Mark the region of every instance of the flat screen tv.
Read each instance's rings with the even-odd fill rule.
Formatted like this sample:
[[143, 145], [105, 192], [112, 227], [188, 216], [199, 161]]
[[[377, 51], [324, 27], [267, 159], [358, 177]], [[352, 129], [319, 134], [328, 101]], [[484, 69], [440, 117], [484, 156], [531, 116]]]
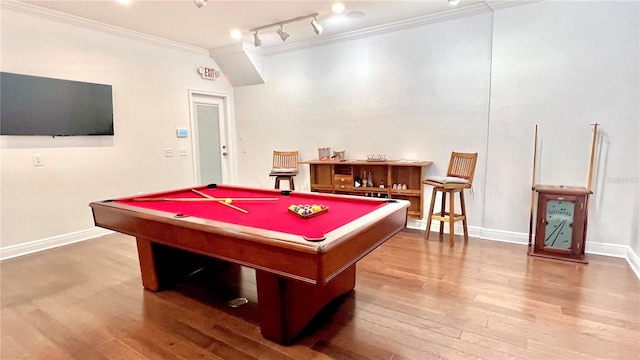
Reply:
[[0, 77], [0, 135], [38, 135], [61, 136], [99, 135], [114, 135], [112, 89], [111, 85], [98, 84], [1, 72]]

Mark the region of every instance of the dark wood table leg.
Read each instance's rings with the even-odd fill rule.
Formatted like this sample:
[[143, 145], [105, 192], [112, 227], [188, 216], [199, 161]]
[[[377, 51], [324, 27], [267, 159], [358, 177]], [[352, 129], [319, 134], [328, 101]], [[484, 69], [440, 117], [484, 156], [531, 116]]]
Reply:
[[319, 311], [334, 299], [352, 290], [355, 286], [355, 264], [342, 272], [328, 283], [324, 285], [313, 285], [280, 277], [274, 274], [260, 270], [256, 270], [258, 297], [259, 321], [262, 335], [268, 339], [281, 344], [288, 344], [294, 341]]

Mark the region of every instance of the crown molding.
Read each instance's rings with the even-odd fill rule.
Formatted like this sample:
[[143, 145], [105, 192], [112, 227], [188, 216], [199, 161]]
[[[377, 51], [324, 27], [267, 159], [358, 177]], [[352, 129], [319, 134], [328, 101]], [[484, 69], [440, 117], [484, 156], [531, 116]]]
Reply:
[[21, 2], [17, 0], [0, 0], [0, 8], [81, 27], [165, 47], [206, 55], [221, 52], [236, 51], [238, 46], [244, 50], [259, 56], [273, 55], [306, 49], [323, 45], [384, 34], [431, 24], [495, 11], [501, 9], [538, 2], [543, 0], [487, 0], [482, 3], [442, 12], [399, 21], [340, 34], [290, 44], [286, 44], [273, 48], [265, 48], [255, 49], [250, 45], [245, 43], [233, 44], [219, 48], [207, 49], [194, 46], [143, 33], [56, 11]]
[[429, 15], [422, 16], [354, 31], [316, 39], [285, 45], [263, 51], [263, 55], [272, 55], [295, 51], [337, 42], [384, 34], [445, 21], [467, 17], [521, 5], [526, 5], [542, 1], [544, 0], [485, 0], [484, 2], [473, 5]]
[[493, 10], [498, 10], [511, 7], [530, 4], [542, 1], [543, 0], [485, 0], [486, 5]]
[[209, 53], [212, 57], [219, 56], [223, 56], [233, 54], [240, 52], [247, 52], [256, 55], [260, 56], [264, 55], [265, 51], [260, 47], [256, 47], [250, 44], [243, 42], [232, 44], [210, 49]]
[[491, 12], [491, 8], [484, 3], [480, 3], [473, 5], [464, 7], [457, 9], [453, 9], [438, 13], [413, 18], [367, 28], [301, 42], [284, 45], [271, 49], [264, 49], [264, 55], [272, 55], [299, 50], [342, 41], [357, 39], [384, 34], [445, 21]]
[[0, 8], [38, 17], [53, 20], [67, 24], [81, 27], [127, 38], [138, 41], [140, 41], [155, 45], [201, 54], [208, 55], [209, 51], [206, 49], [142, 33], [110, 25], [96, 21], [40, 7], [14, 0], [0, 0]]

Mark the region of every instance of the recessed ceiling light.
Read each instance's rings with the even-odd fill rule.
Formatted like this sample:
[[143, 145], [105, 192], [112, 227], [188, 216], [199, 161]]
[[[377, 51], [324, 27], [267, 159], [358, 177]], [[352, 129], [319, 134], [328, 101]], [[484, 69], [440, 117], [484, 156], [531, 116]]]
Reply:
[[361, 11], [352, 11], [347, 14], [347, 17], [352, 18], [360, 18], [365, 16], [365, 13]]
[[206, 4], [208, 0], [193, 0], [195, 5], [199, 8], [201, 8], [206, 5]]
[[454, 6], [458, 5], [460, 2], [460, 0], [448, 0], [449, 5]]
[[242, 37], [242, 33], [241, 31], [237, 29], [233, 29], [230, 33], [230, 36], [234, 39], [241, 39]]
[[133, 1], [131, 0], [116, 0], [118, 3], [123, 4], [129, 4]]
[[345, 5], [341, 2], [337, 2], [332, 5], [331, 9], [333, 13], [339, 14], [345, 11]]

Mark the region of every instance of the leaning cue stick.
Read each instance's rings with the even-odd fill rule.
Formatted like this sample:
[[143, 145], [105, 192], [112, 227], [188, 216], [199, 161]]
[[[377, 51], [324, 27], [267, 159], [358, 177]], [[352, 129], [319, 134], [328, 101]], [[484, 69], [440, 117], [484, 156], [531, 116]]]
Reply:
[[588, 193], [585, 200], [585, 219], [584, 226], [583, 239], [581, 244], [580, 252], [583, 256], [585, 252], [587, 225], [587, 221], [589, 205], [589, 198], [590, 200], [589, 194], [591, 194], [592, 181], [594, 165], [595, 153], [598, 123], [591, 124], [594, 125], [592, 144], [590, 161], [590, 165], [588, 183], [588, 188], [587, 186]]
[[588, 186], [587, 189], [591, 192], [592, 183], [592, 179], [594, 167], [595, 151], [597, 132], [598, 127], [598, 123], [594, 123], [594, 131], [593, 135], [591, 152], [590, 165], [588, 182]]
[[534, 144], [533, 166], [532, 175], [531, 193], [530, 208], [530, 219], [529, 228], [528, 249], [528, 253], [531, 253], [532, 242], [533, 224], [534, 201], [535, 187], [536, 166], [537, 146], [537, 133], [538, 127], [537, 123], [535, 127]]
[[244, 209], [238, 207], [224, 202], [224, 200], [220, 201], [222, 199], [218, 199], [207, 194], [206, 194], [194, 189], [190, 189], [193, 190], [191, 191], [202, 196], [209, 199], [214, 200], [218, 200], [217, 202], [221, 204], [232, 208], [236, 210], [240, 211], [244, 213], [248, 213], [248, 211]]

